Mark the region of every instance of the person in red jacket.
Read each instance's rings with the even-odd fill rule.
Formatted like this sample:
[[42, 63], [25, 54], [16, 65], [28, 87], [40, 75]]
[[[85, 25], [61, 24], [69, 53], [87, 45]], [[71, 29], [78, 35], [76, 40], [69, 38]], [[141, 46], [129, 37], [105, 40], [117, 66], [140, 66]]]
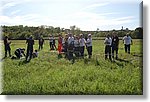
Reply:
[[63, 48], [62, 43], [62, 38], [61, 34], [59, 34], [58, 43], [58, 51], [60, 55], [62, 51], [62, 46]]

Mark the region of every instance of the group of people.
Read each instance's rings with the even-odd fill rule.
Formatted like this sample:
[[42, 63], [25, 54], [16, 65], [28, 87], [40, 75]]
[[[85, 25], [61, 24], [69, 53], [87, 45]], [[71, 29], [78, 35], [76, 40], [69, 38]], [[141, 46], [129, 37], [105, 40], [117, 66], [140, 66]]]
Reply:
[[[116, 55], [115, 59], [118, 59], [118, 55], [119, 43], [119, 37], [114, 33], [113, 32], [112, 37], [108, 34], [105, 39], [104, 41], [105, 47], [105, 58], [106, 60], [108, 55], [109, 55], [109, 59], [112, 60], [112, 57], [114, 60], [114, 54], [116, 51]], [[128, 35], [130, 34], [126, 34], [126, 36], [124, 36], [122, 40], [123, 40], [125, 51], [126, 53], [130, 54], [130, 46], [132, 43], [132, 38]]]
[[[91, 34], [87, 34], [89, 35], [85, 38], [82, 33], [79, 36], [71, 34], [66, 34], [64, 37], [60, 34], [58, 38], [58, 47], [56, 47], [55, 42], [56, 39], [55, 39], [53, 35], [50, 35], [49, 40], [50, 50], [58, 50], [59, 55], [63, 54], [63, 53], [65, 54], [65, 58], [69, 59], [69, 60], [73, 59], [74, 55], [77, 57], [85, 58], [84, 57], [85, 47], [87, 50], [88, 54], [88, 58], [91, 58], [92, 56], [92, 38]], [[111, 37], [108, 33], [104, 41], [105, 47], [105, 58], [106, 60], [109, 55], [109, 57], [110, 60], [114, 59], [118, 59], [119, 40], [119, 38], [118, 37], [114, 32]], [[19, 58], [23, 56], [25, 56], [26, 60], [26, 61], [30, 61], [32, 57], [33, 58], [38, 56], [38, 50], [33, 51], [34, 40], [32, 36], [30, 36], [26, 41], [27, 47], [27, 51], [25, 55], [25, 50], [24, 48], [17, 48], [14, 53], [15, 54], [17, 58]], [[130, 54], [130, 46], [132, 43], [132, 38], [128, 35], [130, 34], [125, 34], [127, 35], [123, 37], [124, 46], [125, 50], [125, 52]], [[5, 57], [7, 57], [7, 52], [9, 52], [9, 56], [11, 57], [11, 50], [10, 46], [11, 42], [9, 41], [7, 35], [4, 39]], [[42, 50], [43, 48], [44, 41], [43, 37], [40, 37], [39, 40], [39, 50]], [[114, 57], [114, 53], [116, 54]]]
[[88, 34], [88, 36], [86, 40], [83, 36], [83, 34], [80, 34], [79, 36], [71, 34], [66, 34], [65, 37], [62, 37], [62, 35], [59, 35], [58, 42], [58, 50], [59, 54], [63, 53], [65, 54], [65, 58], [66, 58], [70, 59], [68, 60], [73, 59], [73, 55], [74, 53], [76, 57], [81, 57], [83, 58], [84, 56], [84, 52], [86, 47], [88, 54], [89, 58], [91, 58], [92, 54], [92, 39], [91, 34]]

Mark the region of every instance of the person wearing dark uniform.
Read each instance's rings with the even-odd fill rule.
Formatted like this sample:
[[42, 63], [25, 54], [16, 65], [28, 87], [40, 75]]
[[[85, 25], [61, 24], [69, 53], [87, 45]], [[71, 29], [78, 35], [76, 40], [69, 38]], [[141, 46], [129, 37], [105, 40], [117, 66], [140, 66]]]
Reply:
[[[27, 44], [27, 48], [26, 61], [29, 61], [30, 61], [32, 57], [33, 51], [34, 39], [33, 41], [32, 36], [30, 36], [29, 40], [28, 38], [26, 42]], [[28, 60], [28, 59], [29, 59], [30, 60]]]
[[23, 48], [18, 48], [15, 50], [15, 54], [18, 59], [19, 59], [24, 56], [25, 56], [25, 52], [24, 54], [25, 49]]
[[43, 37], [40, 37], [39, 42], [39, 51], [41, 49], [42, 51], [43, 47], [44, 41]]
[[112, 43], [112, 57], [114, 60], [114, 52], [116, 52], [116, 59], [118, 59], [118, 50], [119, 44], [119, 40], [118, 36], [114, 33], [113, 32]]
[[10, 46], [11, 42], [9, 41], [7, 36], [5, 36], [4, 41], [5, 54], [5, 57], [7, 57], [7, 52], [9, 52], [9, 57], [11, 57], [11, 50]]

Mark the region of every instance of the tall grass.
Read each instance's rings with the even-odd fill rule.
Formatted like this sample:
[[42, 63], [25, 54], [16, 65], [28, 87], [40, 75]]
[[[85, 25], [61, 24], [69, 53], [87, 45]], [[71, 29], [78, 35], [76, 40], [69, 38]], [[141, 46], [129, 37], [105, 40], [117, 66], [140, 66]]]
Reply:
[[[143, 88], [142, 73], [143, 69], [142, 64], [142, 41], [138, 40], [134, 40], [134, 42], [131, 48], [131, 55], [124, 53], [123, 45], [121, 41], [120, 42], [119, 56], [120, 60], [116, 60], [112, 62], [108, 60], [104, 60], [104, 48], [103, 41], [99, 40], [95, 40], [97, 41], [93, 41], [93, 54], [92, 59], [84, 58], [86, 59], [76, 59], [74, 64], [64, 58], [58, 59], [57, 52], [53, 52], [49, 51], [48, 41], [45, 42], [44, 49], [39, 52], [39, 56], [33, 59], [28, 63], [24, 63], [24, 59], [18, 60], [13, 60], [9, 58], [2, 60], [3, 66], [3, 94], [39, 94], [37, 95], [46, 94], [57, 94], [55, 95], [64, 94], [70, 94], [72, 95], [77, 94], [77, 95], [81, 94], [85, 94], [108, 95], [119, 95], [117, 94], [124, 95], [128, 94], [135, 95], [143, 95]], [[12, 50], [12, 54], [16, 48], [21, 47], [26, 48], [25, 41], [13, 41], [11, 46]], [[37, 41], [33, 48], [38, 49]], [[85, 55], [87, 52], [85, 49]]]

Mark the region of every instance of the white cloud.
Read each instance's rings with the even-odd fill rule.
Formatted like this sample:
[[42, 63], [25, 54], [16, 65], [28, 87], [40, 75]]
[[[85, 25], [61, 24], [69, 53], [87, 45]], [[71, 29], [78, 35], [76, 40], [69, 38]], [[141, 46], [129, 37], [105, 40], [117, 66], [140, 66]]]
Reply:
[[32, 1], [33, 0], [3, 0], [0, 2], [2, 6], [1, 5], [0, 9], [5, 10], [3, 9], [7, 9], [14, 6], [24, 3]]
[[17, 11], [13, 11], [9, 14], [11, 15], [15, 15], [21, 11], [22, 10], [15, 10]]
[[100, 3], [98, 4], [92, 4], [82, 9], [82, 10], [91, 9], [98, 7], [105, 6], [109, 4], [110, 3]]

